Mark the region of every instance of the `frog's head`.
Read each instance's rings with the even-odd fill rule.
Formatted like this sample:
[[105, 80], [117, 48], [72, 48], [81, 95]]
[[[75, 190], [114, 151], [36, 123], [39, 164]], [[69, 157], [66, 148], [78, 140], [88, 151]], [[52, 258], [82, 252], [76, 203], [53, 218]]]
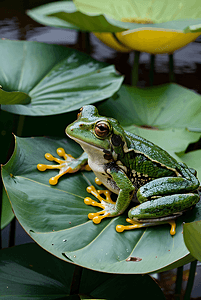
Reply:
[[113, 157], [121, 153], [125, 144], [126, 147], [126, 142], [125, 133], [123, 129], [117, 120], [110, 118], [104, 117], [99, 115], [97, 108], [91, 105], [87, 105], [81, 108], [76, 121], [75, 121], [66, 128], [66, 134], [71, 138], [80, 144], [84, 150], [89, 154], [89, 150], [96, 149], [102, 150], [106, 154], [108, 158], [112, 156]]

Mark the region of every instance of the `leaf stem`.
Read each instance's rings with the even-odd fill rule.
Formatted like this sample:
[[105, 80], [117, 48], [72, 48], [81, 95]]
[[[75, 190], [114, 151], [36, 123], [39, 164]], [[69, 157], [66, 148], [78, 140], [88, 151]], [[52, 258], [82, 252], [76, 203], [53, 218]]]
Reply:
[[72, 281], [71, 285], [70, 294], [71, 295], [79, 294], [79, 291], [80, 285], [83, 269], [83, 267], [76, 265], [75, 264], [75, 268]]
[[140, 53], [142, 52], [138, 51], [134, 51], [134, 61], [132, 70], [132, 74], [130, 75], [132, 75], [131, 82], [132, 86], [136, 86], [138, 82], [139, 78], [139, 65]]
[[171, 82], [175, 82], [174, 66], [174, 63], [173, 54], [169, 54], [169, 81]]
[[25, 116], [24, 115], [20, 115], [18, 118], [17, 130], [16, 131], [17, 136], [20, 136], [18, 137], [22, 136], [23, 128], [25, 120]]
[[88, 54], [90, 54], [91, 50], [90, 36], [90, 32], [85, 32], [79, 31], [78, 34], [78, 40], [79, 48], [83, 51]]
[[192, 290], [194, 282], [195, 275], [197, 263], [197, 260], [196, 260], [192, 262], [191, 262], [189, 275], [186, 289], [183, 300], [189, 300], [191, 295]]
[[1, 228], [2, 214], [2, 204], [3, 202], [2, 199], [3, 201], [2, 197], [3, 199], [2, 195], [3, 191], [3, 187], [2, 178], [0, 178], [0, 249], [2, 249], [2, 236], [1, 232], [2, 232]]
[[[0, 178], [0, 249], [2, 249], [2, 236], [1, 231], [2, 233], [1, 226], [2, 214], [2, 210], [3, 196], [2, 197], [3, 189], [3, 185], [2, 178]], [[0, 116], [1, 114], [1, 104], [0, 106]]]
[[177, 271], [176, 283], [175, 292], [175, 300], [180, 300], [181, 298], [182, 280], [183, 282], [183, 266], [179, 267], [178, 266]]
[[150, 59], [150, 63], [149, 78], [149, 82], [150, 86], [153, 86], [154, 76], [154, 71], [155, 59], [155, 55], [151, 54]]
[[9, 240], [9, 247], [13, 247], [15, 244], [15, 240], [16, 224], [16, 218], [14, 217], [10, 224]]

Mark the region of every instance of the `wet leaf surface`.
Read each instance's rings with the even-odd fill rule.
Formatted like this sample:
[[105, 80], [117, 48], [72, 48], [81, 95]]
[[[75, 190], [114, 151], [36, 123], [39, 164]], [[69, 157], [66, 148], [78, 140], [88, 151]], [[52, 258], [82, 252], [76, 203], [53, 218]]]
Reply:
[[[178, 160], [180, 158], [175, 154], [184, 152], [189, 144], [198, 141], [201, 135], [201, 111], [200, 106], [201, 96], [198, 94], [177, 84], [167, 84], [154, 87], [140, 88], [123, 85], [118, 92], [116, 97], [110, 99], [100, 104], [98, 107], [100, 114], [115, 118], [123, 125], [124, 129], [151, 141], [167, 151]], [[182, 115], [181, 112], [181, 106], [182, 108]]]
[[6, 189], [3, 189], [2, 198], [2, 208], [1, 225], [1, 229], [2, 229], [8, 225], [12, 220], [14, 217], [14, 215], [12, 211], [11, 205], [8, 198], [6, 193], [5, 190]]
[[1, 69], [0, 72], [0, 81], [3, 90], [0, 90], [0, 104], [5, 98], [8, 103], [13, 101], [14, 93], [16, 102], [19, 96], [19, 102], [27, 95], [29, 100], [31, 99], [31, 103], [24, 105], [1, 105], [2, 109], [15, 114], [37, 116], [55, 115], [75, 110], [86, 104], [94, 103], [112, 96], [119, 88], [123, 79], [116, 71], [114, 67], [101, 62], [96, 61], [89, 56], [76, 50], [60, 46], [35, 42], [19, 41], [0, 40], [0, 49], [2, 54], [0, 58]]
[[[98, 226], [88, 219], [88, 213], [97, 211], [98, 209], [85, 205], [83, 200], [87, 196], [86, 187], [94, 182], [94, 174], [90, 172], [77, 173], [68, 175], [61, 179], [57, 186], [50, 186], [48, 182], [49, 178], [56, 175], [56, 171], [40, 172], [35, 168], [38, 163], [47, 163], [43, 155], [47, 152], [54, 154], [59, 146], [63, 148], [77, 158], [81, 152], [79, 146], [68, 139], [64, 140], [43, 138], [17, 138], [17, 144], [11, 160], [4, 166], [2, 171], [4, 183], [17, 218], [27, 232], [39, 245], [57, 257], [91, 269], [110, 273], [139, 274], [153, 272], [179, 266], [194, 259], [189, 253], [183, 241], [183, 230], [182, 223], [200, 220], [200, 202], [194, 209], [177, 219], [176, 235], [172, 237], [169, 232], [171, 226], [165, 225], [117, 233], [115, 229], [118, 224], [126, 225], [127, 212], [118, 217], [104, 220]], [[130, 257], [139, 257], [141, 261], [125, 261]]]

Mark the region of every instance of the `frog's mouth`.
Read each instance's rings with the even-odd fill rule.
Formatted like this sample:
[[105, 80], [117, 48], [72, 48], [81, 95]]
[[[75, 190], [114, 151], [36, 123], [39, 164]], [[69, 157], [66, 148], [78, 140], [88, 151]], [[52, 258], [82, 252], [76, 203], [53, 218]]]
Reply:
[[68, 133], [67, 136], [69, 137], [79, 144], [87, 154], [92, 154], [94, 156], [99, 153], [99, 156], [101, 151], [101, 155], [107, 160], [111, 160], [112, 158], [112, 152], [109, 150], [107, 150], [102, 147], [95, 145], [94, 144], [90, 142], [86, 142], [76, 137], [76, 138], [71, 136]]
[[85, 142], [82, 140], [76, 137], [76, 138], [67, 134], [68, 137], [72, 139], [76, 142], [81, 145], [83, 145], [83, 147], [88, 147], [86, 148], [91, 147], [96, 149], [100, 149], [98, 150], [102, 151], [105, 149], [103, 148], [93, 144], [90, 142]]

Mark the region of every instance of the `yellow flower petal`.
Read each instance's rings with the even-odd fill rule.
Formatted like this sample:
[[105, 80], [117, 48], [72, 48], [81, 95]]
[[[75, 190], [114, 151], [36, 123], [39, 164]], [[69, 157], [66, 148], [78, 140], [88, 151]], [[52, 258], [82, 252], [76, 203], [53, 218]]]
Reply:
[[94, 35], [105, 44], [110, 47], [118, 51], [123, 52], [130, 52], [134, 49], [127, 47], [123, 46], [120, 41], [119, 43], [111, 33], [109, 33], [93, 32]]
[[153, 54], [163, 54], [167, 53], [169, 54], [185, 46], [196, 39], [200, 34], [199, 32], [195, 33], [186, 33], [174, 31], [170, 31], [162, 29], [157, 29], [152, 28], [148, 29], [134, 30], [129, 30], [121, 32], [116, 33], [117, 41], [112, 34], [108, 33], [95, 33], [96, 36], [104, 43], [112, 48], [116, 49], [117, 51], [128, 52], [133, 51], [131, 50], [136, 50]]
[[154, 54], [172, 53], [177, 50], [185, 46], [196, 39], [200, 34], [199, 32], [195, 33], [186, 33], [180, 32], [155, 29], [152, 28], [150, 29], [134, 31], [125, 31], [117, 34], [118, 39], [124, 44], [130, 48], [143, 52]]

